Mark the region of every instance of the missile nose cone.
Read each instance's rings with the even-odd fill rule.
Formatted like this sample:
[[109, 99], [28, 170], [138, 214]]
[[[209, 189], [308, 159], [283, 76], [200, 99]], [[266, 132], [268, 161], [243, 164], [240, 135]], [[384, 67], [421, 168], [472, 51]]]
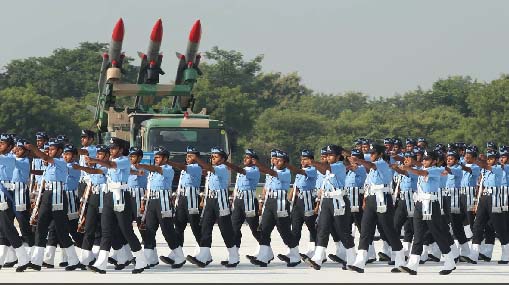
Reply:
[[155, 24], [153, 27], [150, 37], [150, 40], [157, 42], [161, 42], [163, 34], [163, 30], [162, 21], [160, 18]]
[[114, 30], [113, 28], [112, 39], [114, 41], [123, 41], [124, 33], [124, 26], [122, 18], [120, 18], [115, 25]]
[[189, 41], [194, 42], [192, 43], [197, 43], [200, 41], [201, 37], [201, 24], [200, 20], [197, 20], [194, 24], [189, 35]]

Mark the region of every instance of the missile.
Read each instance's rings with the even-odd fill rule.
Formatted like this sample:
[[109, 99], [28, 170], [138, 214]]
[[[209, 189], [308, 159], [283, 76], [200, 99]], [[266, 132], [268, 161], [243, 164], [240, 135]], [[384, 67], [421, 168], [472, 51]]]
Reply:
[[201, 38], [201, 24], [200, 20], [197, 20], [193, 25], [189, 35], [189, 39], [185, 54], [185, 57], [189, 66], [189, 62], [190, 63], [194, 65], [196, 58]]
[[140, 84], [144, 83], [153, 84], [157, 84], [159, 81], [159, 75], [164, 74], [160, 67], [162, 60], [163, 55], [159, 53], [163, 34], [163, 28], [161, 19], [158, 19], [154, 26], [150, 35], [149, 43], [146, 54], [139, 52], [138, 53], [141, 60], [140, 69], [138, 76], [137, 83]]
[[201, 71], [197, 68], [201, 57], [198, 53], [199, 44], [201, 39], [201, 23], [198, 19], [193, 25], [189, 34], [189, 38], [185, 54], [178, 53], [177, 51], [176, 55], [179, 60], [175, 84], [182, 84], [183, 74], [184, 70], [188, 68], [196, 68], [198, 72], [201, 76]]
[[108, 53], [111, 67], [116, 67], [121, 68], [122, 63], [124, 56], [121, 52], [124, 35], [124, 26], [122, 18], [120, 18], [115, 25], [113, 31]]

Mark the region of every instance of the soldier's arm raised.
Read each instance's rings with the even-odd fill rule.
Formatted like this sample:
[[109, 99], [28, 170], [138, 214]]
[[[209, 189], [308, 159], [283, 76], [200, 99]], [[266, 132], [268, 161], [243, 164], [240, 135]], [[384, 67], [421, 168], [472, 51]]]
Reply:
[[85, 161], [88, 163], [94, 163], [98, 164], [107, 168], [117, 168], [117, 166], [116, 162], [110, 160], [110, 161], [99, 160], [99, 159], [88, 157], [90, 156], [85, 156]]
[[224, 161], [224, 164], [229, 168], [234, 171], [238, 173], [243, 174], [245, 175], [246, 173], [245, 169], [242, 168], [227, 161]]
[[100, 169], [87, 167], [81, 166], [77, 164], [74, 164], [72, 165], [73, 169], [74, 169], [83, 171], [89, 174], [104, 174], [102, 170]]
[[267, 166], [261, 163], [256, 159], [253, 159], [254, 164], [259, 168], [260, 172], [264, 173], [265, 174], [272, 175], [270, 176], [276, 177], [278, 176], [276, 171], [267, 167]]
[[152, 172], [156, 172], [160, 174], [163, 174], [163, 170], [162, 167], [154, 165], [142, 164], [135, 164], [136, 168], [145, 169]]
[[184, 163], [180, 163], [169, 160], [168, 159], [167, 164], [180, 170], [188, 171], [187, 170], [187, 165]]
[[209, 171], [213, 173], [215, 172], [214, 169], [214, 167], [210, 164], [206, 162], [199, 157], [196, 157], [196, 162], [201, 166], [203, 170]]
[[320, 173], [325, 174], [326, 172], [326, 171], [331, 169], [329, 164], [328, 163], [324, 163], [316, 161], [312, 161], [311, 163]]
[[49, 156], [45, 153], [40, 151], [35, 145], [29, 144], [25, 144], [25, 148], [29, 150], [36, 156], [52, 164], [54, 162], [52, 157]]

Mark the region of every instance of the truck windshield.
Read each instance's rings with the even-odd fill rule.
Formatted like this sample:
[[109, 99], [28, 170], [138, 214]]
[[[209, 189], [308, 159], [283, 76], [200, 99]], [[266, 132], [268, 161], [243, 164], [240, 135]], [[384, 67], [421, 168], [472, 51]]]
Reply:
[[202, 152], [209, 152], [212, 147], [219, 146], [226, 150], [227, 150], [225, 135], [225, 131], [221, 129], [191, 128], [154, 128], [149, 130], [148, 139], [148, 143], [150, 151], [155, 146], [163, 146], [171, 152], [185, 152], [187, 146], [193, 146]]

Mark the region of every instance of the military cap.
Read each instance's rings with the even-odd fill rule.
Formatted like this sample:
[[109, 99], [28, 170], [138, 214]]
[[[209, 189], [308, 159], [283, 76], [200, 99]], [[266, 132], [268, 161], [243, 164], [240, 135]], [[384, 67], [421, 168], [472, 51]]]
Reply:
[[402, 142], [401, 139], [400, 139], [396, 137], [391, 140], [393, 140], [393, 144], [395, 145], [402, 146]]
[[108, 146], [103, 144], [98, 144], [100, 145], [96, 145], [97, 152], [102, 152], [107, 153], [111, 152], [109, 150], [109, 147]]
[[379, 153], [384, 153], [385, 151], [385, 147], [384, 145], [376, 144], [372, 144], [370, 148], [371, 148], [372, 152]]
[[488, 150], [486, 153], [486, 157], [491, 158], [489, 157], [493, 157], [497, 158], [499, 155], [497, 151], [495, 150]]
[[48, 145], [51, 146], [55, 146], [55, 147], [63, 149], [64, 146], [62, 142], [59, 140], [55, 138], [50, 138], [48, 142]]
[[311, 150], [305, 149], [304, 148], [301, 152], [301, 157], [305, 157], [309, 158], [314, 159], [314, 154]]
[[258, 155], [256, 153], [253, 149], [246, 149], [245, 151], [245, 155], [247, 155], [255, 159], [259, 159]]
[[425, 151], [423, 148], [419, 147], [418, 148], [417, 146], [412, 149], [412, 150], [416, 155], [419, 154], [423, 155]]
[[85, 137], [94, 138], [95, 134], [96, 133], [90, 130], [84, 129], [80, 131], [82, 132], [81, 133], [80, 137]]
[[69, 138], [65, 135], [58, 135], [56, 139], [60, 141], [62, 144], [67, 143], [69, 142]]
[[217, 146], [211, 148], [211, 154], [218, 154], [222, 155], [225, 159], [229, 156], [228, 155], [221, 147]]
[[412, 138], [407, 138], [405, 141], [406, 146], [407, 145], [409, 144], [413, 145], [416, 145], [416, 143], [414, 139]]
[[466, 143], [462, 142], [456, 142], [455, 144], [457, 149], [466, 149], [467, 146]]
[[322, 155], [326, 155], [327, 151], [327, 147], [324, 147], [320, 149], [320, 154]]
[[0, 134], [0, 141], [6, 142], [12, 145], [13, 143], [14, 145], [14, 140], [12, 138], [9, 134]]
[[17, 138], [16, 145], [18, 147], [26, 148], [25, 147], [25, 146], [28, 142], [24, 139], [20, 138], [18, 140]]
[[[164, 156], [169, 157], [170, 154], [168, 150], [162, 146], [157, 146], [153, 148], [154, 154], [155, 155], [160, 155]], [[140, 150], [141, 152], [141, 149]]]
[[469, 146], [465, 148], [465, 152], [466, 154], [470, 154], [474, 156], [477, 156], [477, 149], [471, 146]]
[[416, 157], [416, 153], [412, 151], [406, 151], [403, 153], [403, 157], [407, 158], [407, 157], [411, 158], [415, 158]]
[[423, 160], [431, 159], [432, 160], [436, 160], [438, 159], [438, 155], [435, 151], [431, 151], [425, 150], [423, 156]]
[[360, 158], [364, 158], [364, 157], [363, 153], [359, 150], [358, 149], [355, 149], [351, 150], [351, 156], [354, 156]]
[[272, 149], [270, 152], [271, 159], [272, 158], [277, 157], [277, 153], [278, 149]]
[[36, 139], [41, 139], [48, 140], [49, 138], [48, 134], [46, 132], [40, 131], [41, 132], [37, 132], [36, 135]]
[[331, 154], [340, 155], [343, 150], [343, 148], [342, 147], [337, 145], [331, 144], [326, 146], [326, 154]]
[[421, 142], [427, 143], [426, 139], [422, 137], [419, 137], [417, 140], [418, 143]]
[[441, 144], [443, 143], [438, 143], [437, 145], [436, 143], [434, 150], [438, 150], [445, 151], [446, 149], [445, 145]]
[[186, 153], [191, 154], [195, 154], [199, 155], [200, 153], [195, 147], [191, 146], [187, 146], [186, 149]]
[[281, 150], [277, 150], [276, 153], [276, 157], [278, 158], [282, 158], [286, 161], [289, 162], [289, 156], [287, 152]]
[[119, 138], [115, 137], [111, 137], [109, 141], [109, 147], [111, 148], [112, 146], [123, 147], [123, 140]]
[[138, 147], [132, 146], [134, 147], [130, 147], [129, 151], [129, 155], [143, 156], [143, 152], [140, 147]]
[[77, 149], [74, 145], [70, 144], [66, 144], [64, 148], [64, 153], [66, 152], [70, 152], [76, 155], [77, 153], [78, 155], [78, 151]]
[[495, 149], [493, 150], [497, 149], [497, 147], [496, 143], [492, 141], [488, 141], [486, 144], [486, 148]]
[[392, 145], [394, 143], [392, 138], [385, 138], [383, 142], [385, 143], [383, 144], [388, 144]]
[[447, 152], [447, 156], [452, 156], [456, 158], [457, 159], [459, 159], [459, 154], [454, 150], [450, 150]]
[[500, 145], [500, 149], [499, 152], [500, 156], [509, 156], [509, 146], [502, 145], [501, 147]]

